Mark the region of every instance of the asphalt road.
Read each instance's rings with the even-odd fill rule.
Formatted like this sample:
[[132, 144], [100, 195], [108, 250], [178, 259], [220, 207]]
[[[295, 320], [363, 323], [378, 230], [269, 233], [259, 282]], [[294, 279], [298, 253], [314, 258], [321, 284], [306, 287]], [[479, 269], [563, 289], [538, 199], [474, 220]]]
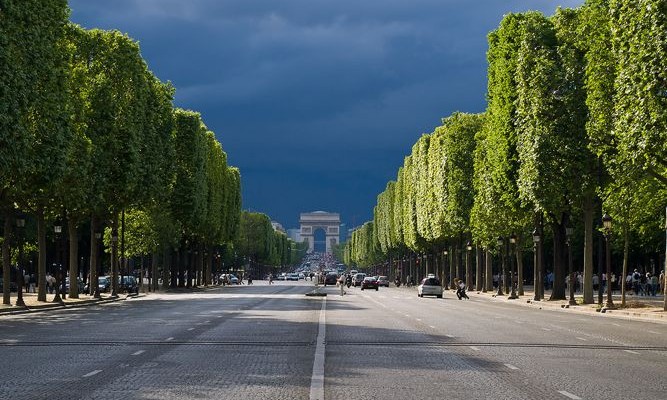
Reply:
[[311, 281], [267, 283], [197, 292], [163, 294], [86, 308], [0, 317], [0, 360], [2, 367], [0, 399], [479, 399], [663, 399], [667, 390], [667, 325], [525, 307], [471, 295], [468, 301], [458, 301], [451, 292], [442, 299], [416, 297], [416, 289], [381, 288], [378, 292], [350, 288], [342, 298], [336, 288], [326, 287], [327, 298], [303, 296], [313, 288]]

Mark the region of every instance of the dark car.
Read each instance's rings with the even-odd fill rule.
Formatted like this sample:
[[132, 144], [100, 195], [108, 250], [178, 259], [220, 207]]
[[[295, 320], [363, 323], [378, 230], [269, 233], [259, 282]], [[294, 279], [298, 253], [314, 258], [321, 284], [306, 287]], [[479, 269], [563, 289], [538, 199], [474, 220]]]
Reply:
[[[10, 289], [10, 292], [17, 292], [18, 290], [17, 284], [13, 281], [11, 281], [9, 285]], [[4, 286], [2, 278], [0, 278], [0, 291], [2, 291], [4, 290]]]
[[129, 294], [133, 293], [138, 294], [139, 292], [138, 282], [134, 276], [123, 276], [119, 278], [119, 286], [118, 288], [119, 292], [126, 292]]
[[353, 278], [352, 285], [356, 287], [359, 286], [361, 286], [361, 284], [366, 276], [366, 274], [362, 273], [358, 273], [353, 276]]
[[361, 290], [368, 289], [374, 289], [377, 291], [379, 288], [378, 282], [376, 278], [374, 277], [365, 277], [361, 283]]
[[326, 285], [336, 285], [338, 279], [338, 275], [335, 273], [329, 273], [325, 276], [324, 283]]
[[[107, 276], [99, 276], [98, 279], [99, 291], [102, 292], [108, 292], [110, 289], [111, 282], [111, 278]], [[89, 293], [89, 286], [90, 285], [86, 284], [84, 290], [85, 293]]]

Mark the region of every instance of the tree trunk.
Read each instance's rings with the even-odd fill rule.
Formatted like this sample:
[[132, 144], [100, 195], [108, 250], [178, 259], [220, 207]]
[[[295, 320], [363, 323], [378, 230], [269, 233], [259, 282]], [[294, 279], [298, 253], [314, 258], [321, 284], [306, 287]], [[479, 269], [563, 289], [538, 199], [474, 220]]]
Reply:
[[488, 292], [493, 290], [493, 277], [492, 258], [492, 254], [490, 249], [486, 247], [485, 254], [485, 275], [484, 279], [485, 279], [484, 291]]
[[567, 219], [566, 215], [562, 215], [559, 221], [552, 221], [552, 228], [554, 242], [553, 245], [553, 258], [554, 264], [552, 293], [549, 300], [562, 300], [566, 299], [565, 288], [565, 272], [566, 268], [564, 260], [567, 258], [565, 254], [565, 222]]
[[3, 274], [2, 272], [3, 280], [3, 304], [7, 305], [11, 305], [10, 283], [11, 279], [11, 265], [10, 244], [12, 236], [12, 219], [13, 214], [9, 208], [5, 210], [4, 217], [4, 227], [2, 249], [2, 260]]
[[450, 276], [450, 277], [449, 281], [450, 289], [455, 289], [455, 281], [454, 283], [457, 273], [457, 269], [455, 253], [456, 253], [456, 245], [453, 245], [449, 254]]
[[520, 245], [523, 241], [521, 235], [517, 235], [517, 243], [515, 248], [517, 268], [517, 294], [522, 297], [524, 294], [523, 257], [522, 252], [522, 246]]
[[95, 294], [99, 286], [98, 261], [98, 245], [96, 235], [98, 228], [98, 222], [97, 218], [93, 215], [91, 215], [90, 234], [90, 249], [89, 272], [89, 293], [91, 296]]
[[117, 243], [118, 235], [118, 214], [116, 213], [112, 219], [112, 231], [111, 254], [111, 275], [112, 295], [118, 296], [119, 271], [118, 256], [118, 241]]
[[594, 208], [594, 202], [593, 195], [588, 195], [584, 201], [584, 226], [585, 230], [584, 235], [584, 250], [583, 293], [583, 304], [592, 304], [594, 301], [594, 296], [592, 284], [593, 268], [593, 230]]
[[39, 208], [36, 213], [37, 223], [38, 245], [38, 301], [46, 302], [46, 229], [44, 217], [44, 212], [42, 208]]
[[69, 253], [69, 271], [70, 283], [69, 294], [70, 298], [79, 298], [78, 277], [78, 234], [77, 230], [78, 226], [77, 222], [73, 218], [69, 218], [68, 221]]
[[151, 292], [157, 292], [158, 288], [158, 262], [159, 254], [157, 250], [152, 252], [151, 263], [151, 268], [150, 287]]
[[629, 238], [627, 224], [623, 224], [624, 253], [623, 254], [623, 264], [622, 273], [619, 279], [621, 286], [621, 306], [625, 307], [626, 303], [626, 278], [628, 266], [629, 246]]
[[480, 247], [481, 246], [476, 245], [475, 248], [476, 257], [475, 258], [476, 263], [475, 284], [476, 282], [475, 287], [476, 291], [480, 292], [482, 289], [482, 251]]

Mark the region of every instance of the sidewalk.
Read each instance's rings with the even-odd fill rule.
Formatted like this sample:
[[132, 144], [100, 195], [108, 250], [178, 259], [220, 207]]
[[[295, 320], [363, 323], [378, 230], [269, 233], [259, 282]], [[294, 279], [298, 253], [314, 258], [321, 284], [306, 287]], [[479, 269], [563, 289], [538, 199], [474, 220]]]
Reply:
[[19, 314], [56, 309], [71, 308], [95, 304], [100, 304], [117, 301], [124, 300], [130, 297], [136, 297], [136, 295], [130, 295], [122, 294], [115, 298], [111, 297], [110, 294], [101, 294], [101, 299], [96, 299], [89, 295], [85, 294], [80, 294], [78, 299], [71, 299], [68, 295], [66, 300], [63, 300], [64, 305], [52, 302], [56, 294], [46, 294], [46, 302], [37, 301], [37, 293], [23, 293], [23, 299], [26, 307], [19, 307], [15, 305], [17, 297], [17, 293], [11, 292], [11, 305], [0, 304], [0, 315], [15, 314]]
[[[496, 296], [496, 290], [489, 292], [468, 292], [475, 295], [485, 296], [496, 301], [512, 302], [516, 304], [543, 309], [556, 309], [566, 311], [613, 317], [620, 317], [628, 319], [640, 320], [667, 323], [667, 312], [663, 311], [663, 296], [658, 296], [654, 297], [648, 296], [637, 296], [626, 293], [626, 304], [624, 308], [621, 308], [621, 297], [620, 293], [613, 293], [613, 302], [616, 308], [614, 309], [607, 309], [603, 306], [606, 302], [606, 292], [603, 296], [603, 304], [601, 308], [597, 303], [599, 294], [595, 293], [594, 300], [595, 304], [583, 304], [583, 293], [575, 293], [576, 306], [569, 306], [569, 300], [560, 300], [548, 301], [552, 290], [545, 290], [545, 300], [537, 301], [533, 300], [534, 295], [533, 286], [524, 286], [524, 294], [517, 299], [508, 299], [510, 293], [506, 293], [502, 296]], [[567, 291], [565, 296], [568, 297]]]

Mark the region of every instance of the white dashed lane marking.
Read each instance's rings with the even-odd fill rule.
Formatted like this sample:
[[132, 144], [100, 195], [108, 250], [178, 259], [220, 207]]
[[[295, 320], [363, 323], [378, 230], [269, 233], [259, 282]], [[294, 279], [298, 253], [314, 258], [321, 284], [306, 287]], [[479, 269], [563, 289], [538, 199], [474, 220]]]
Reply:
[[559, 391], [557, 392], [571, 399], [576, 400], [582, 400], [581, 398], [573, 394], [563, 390], [561, 391]]
[[82, 376], [83, 377], [85, 378], [93, 376], [103, 371], [101, 370], [94, 370]]
[[519, 368], [511, 364], [504, 364], [506, 367], [512, 370], [518, 370]]
[[576, 339], [583, 341], [587, 341], [587, 339], [580, 337], [576, 337]]
[[174, 340], [174, 337], [170, 337], [166, 339], [164, 340], [166, 341], [170, 341]]
[[469, 348], [475, 351], [480, 351], [480, 349], [478, 347], [474, 346], [469, 346]]
[[186, 329], [189, 331], [191, 331], [195, 329], [196, 328], [191, 327], [191, 328]]
[[635, 354], [637, 355], [641, 353], [635, 351], [629, 350], [624, 350], [624, 351], [629, 353], [631, 354]]
[[136, 351], [135, 353], [132, 353], [132, 356], [136, 356], [141, 354], [145, 352], [145, 350], [138, 350], [140, 351]]
[[547, 328], [541, 328], [542, 330], [547, 331], [551, 331], [551, 329]]

